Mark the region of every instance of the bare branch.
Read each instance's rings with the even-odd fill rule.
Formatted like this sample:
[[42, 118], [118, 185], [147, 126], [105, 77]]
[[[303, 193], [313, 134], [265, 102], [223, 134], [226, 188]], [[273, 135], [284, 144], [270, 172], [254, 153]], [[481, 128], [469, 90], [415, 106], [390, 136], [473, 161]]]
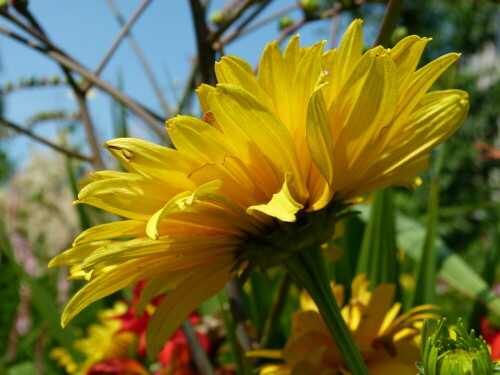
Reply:
[[91, 157], [81, 154], [75, 151], [70, 150], [66, 148], [56, 144], [51, 141], [37, 135], [31, 131], [25, 128], [5, 119], [0, 117], [0, 124], [8, 127], [20, 133], [24, 134], [37, 141], [51, 148], [68, 156], [92, 163], [93, 159]]
[[[81, 113], [82, 123], [84, 124], [86, 135], [92, 151], [92, 160], [93, 164], [96, 169], [105, 169], [105, 165], [100, 153], [101, 149], [99, 146], [93, 123], [89, 113], [86, 98], [86, 94], [76, 82], [73, 77], [70, 70], [63, 65], [59, 64], [64, 73], [69, 84], [73, 90]], [[29, 12], [27, 8], [24, 8], [22, 13], [30, 23], [33, 28], [41, 34], [48, 45], [52, 45], [52, 42], [34, 16]]]
[[124, 105], [146, 123], [156, 134], [169, 143], [170, 139], [162, 124], [164, 120], [162, 117], [147, 109], [130, 97], [97, 76], [75, 60], [58, 50], [43, 46], [34, 41], [25, 38], [1, 26], [0, 27], [0, 32], [21, 43], [32, 48], [58, 62], [67, 68], [76, 72], [110, 95], [116, 100]]
[[[220, 37], [233, 23], [237, 21], [246, 10], [255, 3], [255, 0], [246, 0], [232, 13], [230, 18], [223, 23], [217, 30], [209, 35], [207, 39], [211, 45], [216, 43]], [[264, 1], [264, 7], [268, 5], [269, 1]]]
[[205, 17], [205, 10], [199, 0], [190, 0], [191, 11], [195, 28], [200, 73], [202, 82], [213, 85], [216, 83], [215, 70], [214, 71], [215, 51], [211, 45], [213, 44], [208, 41], [207, 35], [209, 35], [209, 31]]
[[249, 33], [276, 19], [277, 18], [285, 15], [299, 6], [297, 2], [273, 14], [250, 26], [246, 27], [248, 22], [238, 26], [238, 28], [220, 40], [220, 44], [224, 45], [228, 44], [238, 37]]
[[[159, 100], [161, 106], [164, 112], [166, 117], [170, 117], [170, 109], [166, 98], [163, 91], [160, 87], [151, 67], [148, 62], [138, 43], [129, 30], [122, 34], [126, 36], [130, 44], [146, 75], [155, 93]], [[112, 0], [107, 0], [107, 3], [114, 15], [118, 23], [123, 26], [122, 33], [127, 25], [125, 21], [118, 8], [117, 8]], [[150, 1], [151, 0], [145, 0], [141, 6]], [[132, 18], [127, 22], [131, 24]], [[137, 14], [140, 10], [140, 7], [136, 12]], [[99, 76], [99, 71], [95, 73]]]
[[[123, 39], [129, 32], [129, 31], [133, 25], [145, 9], [150, 4], [151, 0], [144, 0], [137, 9], [131, 17], [123, 26], [118, 35], [103, 58], [94, 72], [97, 75], [99, 75]], [[112, 4], [109, 0], [108, 0], [108, 4]], [[120, 18], [123, 22], [123, 20], [120, 14]]]

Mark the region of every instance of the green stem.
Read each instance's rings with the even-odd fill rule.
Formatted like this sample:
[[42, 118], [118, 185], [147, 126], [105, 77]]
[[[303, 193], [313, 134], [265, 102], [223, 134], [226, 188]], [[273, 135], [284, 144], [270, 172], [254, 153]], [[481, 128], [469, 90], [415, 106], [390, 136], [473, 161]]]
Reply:
[[391, 38], [397, 24], [401, 10], [404, 4], [404, 0], [390, 0], [387, 7], [375, 44], [375, 46], [381, 45], [385, 47], [391, 47]]
[[339, 307], [334, 299], [327, 275], [324, 262], [320, 248], [307, 248], [297, 253], [286, 261], [285, 265], [292, 278], [308, 292], [316, 304], [348, 368], [352, 375], [370, 375], [365, 363], [355, 344], [351, 334], [341, 314]]

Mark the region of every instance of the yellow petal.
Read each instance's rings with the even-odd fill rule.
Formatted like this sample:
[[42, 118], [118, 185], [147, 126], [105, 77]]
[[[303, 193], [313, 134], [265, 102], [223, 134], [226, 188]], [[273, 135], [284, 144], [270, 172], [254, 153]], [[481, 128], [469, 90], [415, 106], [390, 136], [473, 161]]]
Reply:
[[256, 78], [252, 68], [247, 62], [240, 58], [235, 56], [223, 56], [221, 61], [215, 63], [215, 68], [218, 84], [232, 84], [240, 86], [249, 92], [259, 100], [264, 105], [272, 108], [272, 104], [266, 94], [267, 91], [260, 86], [258, 81]]
[[161, 209], [154, 214], [148, 222], [147, 225], [146, 231], [149, 237], [153, 239], [158, 239], [160, 235], [159, 232], [159, 227], [164, 218], [173, 213], [183, 211], [197, 199], [203, 199], [204, 195], [217, 192], [220, 190], [221, 182], [220, 180], [215, 180], [201, 186], [196, 189], [193, 193], [185, 192], [179, 194], [175, 196]]
[[165, 298], [156, 309], [147, 327], [146, 337], [148, 354], [153, 357], [157, 355], [163, 347], [165, 343], [180, 325], [197, 306], [220, 290], [233, 275], [229, 271], [233, 265], [233, 261], [229, 261], [209, 263], [205, 263], [199, 268], [199, 272], [183, 282], [169, 294]]
[[292, 86], [292, 82], [281, 51], [277, 42], [268, 43], [263, 53], [259, 66], [258, 79], [259, 85], [267, 94], [273, 104], [272, 108], [284, 124], [290, 123], [290, 101], [289, 97], [291, 93]]
[[82, 263], [84, 259], [88, 257], [92, 252], [98, 249], [103, 246], [114, 243], [111, 241], [93, 241], [95, 242], [86, 243], [75, 246], [67, 250], [53, 258], [49, 263], [48, 266], [50, 268], [58, 266], [69, 266], [74, 264], [78, 264], [78, 266]]
[[[273, 183], [282, 183], [282, 177], [286, 171], [292, 172], [296, 178], [294, 189], [298, 199], [302, 200], [307, 199], [307, 193], [302, 180], [294, 145], [290, 134], [280, 120], [251, 95], [246, 91], [237, 86], [229, 85], [217, 85], [217, 94], [211, 95], [209, 99], [213, 112], [229, 138], [246, 154], [239, 159], [246, 160], [252, 163], [251, 157], [260, 164], [248, 166], [252, 170], [259, 169], [263, 173], [272, 173], [266, 177], [274, 179]], [[260, 155], [259, 160], [255, 160]]]
[[299, 47], [299, 35], [293, 35], [290, 39], [283, 55], [288, 74], [290, 77], [294, 77], [296, 73], [296, 70], [301, 58]]
[[415, 107], [420, 101], [424, 95], [444, 71], [460, 57], [460, 55], [456, 53], [451, 53], [434, 60], [415, 72], [410, 81], [409, 87], [404, 96], [402, 96], [398, 106], [396, 117], [403, 118], [411, 114]]
[[103, 224], [95, 226], [88, 229], [83, 232], [74, 240], [73, 245], [74, 246], [81, 244], [99, 240], [112, 239], [121, 239], [133, 237], [141, 237], [145, 235], [146, 224], [143, 221], [129, 220]]
[[124, 174], [122, 177], [96, 181], [86, 186], [79, 194], [77, 203], [85, 203], [131, 219], [142, 220], [146, 220], [159, 209], [168, 201], [169, 197], [177, 189], [160, 184], [156, 181], [147, 180], [143, 177], [132, 174]]
[[422, 53], [426, 45], [431, 39], [429, 38], [420, 38], [419, 36], [413, 35], [405, 38], [398, 42], [394, 48], [390, 50], [390, 55], [396, 66], [398, 81], [398, 90], [401, 97], [405, 95], [408, 88], [408, 86], [420, 59]]
[[236, 247], [241, 241], [233, 237], [225, 236], [185, 236], [177, 235], [175, 236], [169, 236], [155, 240], [148, 238], [139, 238], [127, 241], [115, 242], [106, 246], [101, 247], [86, 258], [81, 267], [85, 270], [89, 270], [96, 267], [99, 263], [103, 263], [103, 266], [119, 263], [133, 259], [138, 259], [150, 256], [159, 255], [165, 256], [165, 260], [169, 257], [176, 257], [181, 253], [185, 255], [193, 254], [204, 252], [207, 258], [209, 255], [208, 249], [214, 249], [215, 252], [224, 250], [224, 246], [231, 246]]
[[248, 351], [244, 354], [248, 357], [256, 357], [272, 359], [282, 359], [282, 351], [280, 350], [263, 349], [259, 350], [256, 350]]
[[395, 292], [395, 284], [381, 284], [376, 287], [370, 300], [370, 302], [363, 313], [363, 317], [357, 329], [356, 334], [357, 340], [363, 346], [370, 346], [372, 342], [376, 337], [382, 323], [383, 323], [385, 316], [392, 306]]
[[304, 125], [306, 123], [308, 102], [307, 98], [312, 94], [317, 86], [318, 81], [321, 77], [323, 73], [322, 68], [322, 53], [324, 42], [318, 42], [308, 50], [300, 61], [293, 82], [292, 93], [290, 99], [290, 124], [287, 124], [289, 130], [293, 137], [298, 155], [302, 155], [299, 161], [302, 173], [307, 176], [309, 173], [311, 163], [306, 136], [306, 129]]
[[282, 188], [279, 193], [273, 195], [271, 201], [266, 204], [260, 205], [255, 205], [248, 208], [247, 211], [250, 215], [255, 211], [259, 211], [285, 222], [294, 222], [296, 219], [295, 215], [299, 210], [303, 208], [303, 205], [296, 201], [290, 193], [289, 186], [294, 176], [290, 173], [286, 173], [285, 180]]
[[333, 181], [333, 164], [332, 160], [333, 154], [333, 150], [331, 126], [323, 99], [322, 90], [316, 90], [311, 97], [309, 101], [306, 126], [306, 133], [309, 150], [314, 161], [330, 186]]
[[179, 186], [179, 189], [188, 189], [193, 188], [193, 183], [187, 177], [188, 172], [193, 168], [193, 162], [176, 150], [138, 139], [130, 138], [118, 138], [105, 143], [105, 146], [122, 165], [128, 171], [156, 179], [167, 181], [171, 184]]
[[273, 365], [266, 365], [261, 368], [259, 372], [259, 375], [289, 375], [291, 374], [291, 370], [290, 366], [286, 365], [277, 365], [271, 364]]
[[355, 19], [347, 29], [340, 43], [338, 50], [338, 58], [340, 71], [332, 73], [338, 82], [337, 85], [342, 88], [359, 61], [362, 55], [363, 42], [362, 37], [362, 25], [363, 21], [360, 19]]

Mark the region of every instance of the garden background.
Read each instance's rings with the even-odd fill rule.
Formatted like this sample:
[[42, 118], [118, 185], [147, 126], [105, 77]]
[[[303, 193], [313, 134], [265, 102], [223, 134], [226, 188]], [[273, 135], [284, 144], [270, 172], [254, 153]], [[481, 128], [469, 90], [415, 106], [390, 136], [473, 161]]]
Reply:
[[[73, 342], [84, 336], [88, 326], [96, 322], [98, 311], [112, 307], [117, 300], [133, 298], [130, 289], [96, 302], [80, 314], [65, 330], [60, 328], [61, 311], [71, 295], [84, 283], [66, 280], [67, 269], [46, 269], [50, 259], [66, 249], [83, 229], [112, 220], [114, 216], [84, 205], [72, 206], [78, 191], [78, 182], [97, 169], [120, 169], [101, 146], [108, 138], [131, 136], [169, 145], [162, 122], [179, 113], [202, 117], [194, 90], [202, 82], [211, 82], [209, 66], [223, 55], [234, 54], [257, 66], [260, 53], [267, 43], [277, 39], [283, 47], [293, 34], [301, 33], [301, 45], [309, 45], [326, 38], [329, 49], [337, 46], [344, 31], [354, 18], [364, 19], [364, 45], [368, 48], [381, 41], [379, 33], [387, 6], [385, 1], [342, 0], [264, 1], [235, 0], [219, 1], [64, 1], [2, 1], [0, 13], [0, 289], [0, 373], [9, 375], [62, 373], [50, 353], [58, 346], [73, 352]], [[329, 276], [348, 288], [355, 275], [366, 272], [373, 285], [388, 281], [398, 284], [398, 297], [406, 308], [425, 303], [439, 304], [451, 323], [461, 317], [468, 327], [481, 331], [481, 320], [488, 316], [490, 324], [500, 327], [500, 57], [500, 2], [491, 0], [407, 0], [390, 4], [403, 4], [395, 29], [383, 37], [383, 46], [390, 47], [409, 34], [433, 37], [425, 50], [420, 65], [451, 51], [462, 53], [460, 60], [437, 81], [434, 89], [459, 88], [470, 93], [470, 112], [460, 131], [434, 152], [431, 169], [421, 175], [423, 183], [413, 191], [393, 187], [372, 195], [366, 203], [353, 208], [361, 213], [344, 220], [329, 248]], [[255, 271], [241, 288], [239, 304], [228, 304], [228, 289], [201, 306], [200, 313], [217, 321], [221, 331], [218, 364], [244, 375], [264, 362], [245, 357], [244, 350], [258, 347], [282, 348], [290, 334], [290, 314], [298, 308], [299, 290], [278, 270]], [[390, 272], [377, 265], [390, 264]]]

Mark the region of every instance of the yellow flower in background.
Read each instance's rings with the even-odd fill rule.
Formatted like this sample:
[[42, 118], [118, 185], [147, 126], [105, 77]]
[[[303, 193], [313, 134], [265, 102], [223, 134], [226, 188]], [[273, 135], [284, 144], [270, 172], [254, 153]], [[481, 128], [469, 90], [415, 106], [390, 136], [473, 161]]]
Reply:
[[51, 358], [57, 360], [58, 366], [65, 368], [66, 372], [70, 374], [81, 375], [89, 373], [94, 365], [109, 360], [129, 360], [128, 366], [130, 371], [129, 374], [136, 374], [145, 375], [150, 374], [139, 363], [129, 359], [133, 348], [135, 337], [132, 332], [120, 332], [122, 325], [121, 320], [115, 318], [126, 312], [128, 307], [125, 303], [117, 302], [112, 309], [107, 309], [99, 312], [98, 317], [99, 323], [90, 325], [87, 331], [87, 336], [77, 340], [74, 343], [75, 350], [83, 354], [85, 359], [83, 362], [75, 362], [71, 356], [65, 349], [60, 347], [54, 348], [51, 352]]
[[263, 53], [257, 79], [248, 63], [234, 56], [226, 56], [216, 65], [217, 87], [202, 85], [197, 92], [204, 113], [203, 120], [180, 115], [167, 122], [167, 129], [175, 146], [175, 150], [137, 139], [116, 139], [106, 143], [106, 147], [128, 172], [95, 172], [80, 193], [78, 201], [121, 215], [128, 220], [96, 226], [82, 233], [73, 243], [73, 247], [52, 260], [50, 267], [72, 265], [72, 275], [89, 281], [68, 304], [62, 318], [63, 326], [90, 303], [142, 279], [149, 279], [138, 308], [139, 315], [152, 297], [171, 291], [156, 310], [148, 329], [155, 337], [148, 347], [155, 353], [192, 310], [223, 287], [228, 280], [249, 265], [267, 267], [279, 264], [295, 252], [327, 241], [333, 232], [335, 214], [343, 204], [371, 191], [395, 184], [411, 184], [417, 173], [427, 168], [430, 150], [446, 140], [462, 124], [468, 109], [467, 93], [457, 90], [427, 92], [435, 80], [458, 58], [458, 54], [448, 54], [416, 70], [422, 50], [430, 39], [408, 36], [392, 49], [377, 47], [362, 54], [361, 20], [356, 20], [349, 27], [338, 50], [323, 52], [323, 41], [309, 48], [299, 48], [298, 37], [292, 37], [283, 55], [276, 42], [268, 44]]
[[[393, 303], [396, 288], [394, 284], [383, 284], [376, 287], [373, 292], [369, 292], [369, 282], [364, 274], [356, 277], [352, 283], [352, 296], [344, 306], [344, 291], [341, 285], [331, 286], [338, 305], [342, 308], [342, 315], [369, 370], [371, 375], [416, 375], [416, 361], [420, 360], [420, 345], [421, 324], [424, 319], [440, 319], [437, 315], [431, 312], [439, 307], [430, 305], [421, 305], [399, 316], [401, 303]], [[317, 374], [328, 375], [345, 375], [349, 373], [333, 339], [315, 305], [304, 291], [301, 296], [301, 309], [295, 312], [292, 318], [292, 334], [283, 351], [267, 350], [248, 352], [252, 356], [259, 356], [284, 360], [285, 364], [266, 365], [260, 370], [261, 375]]]

